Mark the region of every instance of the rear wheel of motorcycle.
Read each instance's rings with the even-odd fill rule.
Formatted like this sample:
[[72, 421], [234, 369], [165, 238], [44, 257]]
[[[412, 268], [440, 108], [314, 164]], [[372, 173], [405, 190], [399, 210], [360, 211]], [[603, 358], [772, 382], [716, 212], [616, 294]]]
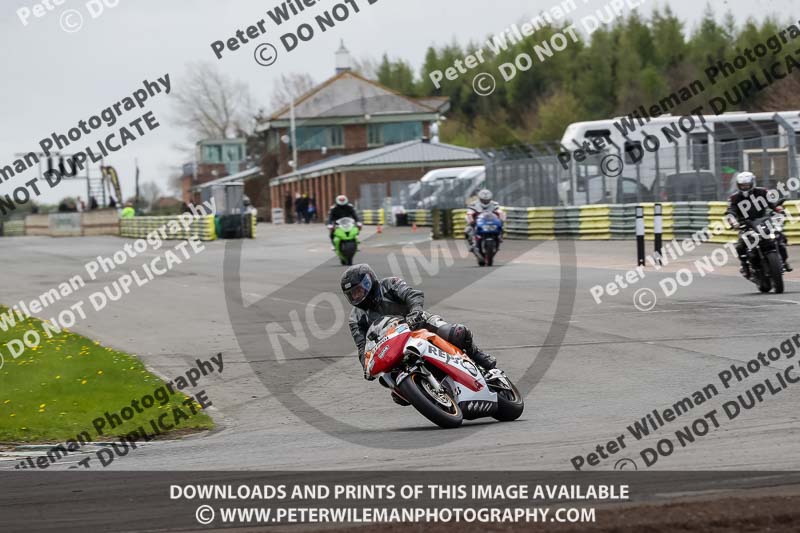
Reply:
[[455, 428], [461, 426], [463, 419], [463, 413], [458, 405], [448, 393], [435, 393], [426, 379], [421, 374], [413, 374], [400, 383], [399, 388], [404, 397], [425, 417], [432, 422], [443, 428]]
[[775, 293], [780, 294], [784, 292], [783, 269], [782, 261], [778, 252], [776, 251], [767, 252], [767, 258], [769, 269], [769, 274], [772, 280], [772, 284], [775, 290]]
[[506, 378], [507, 383], [510, 387], [509, 388], [493, 386], [490, 384], [491, 391], [497, 393], [498, 403], [498, 408], [493, 417], [500, 421], [513, 421], [520, 417], [524, 409], [524, 401], [522, 396], [514, 384]]

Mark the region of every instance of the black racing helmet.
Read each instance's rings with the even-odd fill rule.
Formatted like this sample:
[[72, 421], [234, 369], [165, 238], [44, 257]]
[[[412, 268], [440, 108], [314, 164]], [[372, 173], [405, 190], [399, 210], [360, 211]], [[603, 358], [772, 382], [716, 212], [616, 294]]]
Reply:
[[363, 309], [369, 309], [375, 302], [380, 292], [379, 281], [375, 273], [369, 265], [365, 264], [359, 264], [350, 267], [346, 270], [341, 279], [341, 288], [346, 297], [351, 305]]

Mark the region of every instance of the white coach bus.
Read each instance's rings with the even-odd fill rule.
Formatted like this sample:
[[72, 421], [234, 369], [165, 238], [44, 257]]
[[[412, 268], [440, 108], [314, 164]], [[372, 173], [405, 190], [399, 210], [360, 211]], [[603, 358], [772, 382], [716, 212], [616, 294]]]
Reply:
[[667, 115], [651, 118], [638, 114], [611, 119], [573, 123], [567, 127], [561, 141], [561, 150], [572, 152], [572, 166], [561, 178], [574, 183], [582, 176], [600, 175], [599, 159], [586, 158], [583, 169], [574, 156], [577, 150], [588, 147], [603, 154], [617, 154], [624, 160], [624, 177], [635, 179], [646, 187], [654, 190], [657, 199], [664, 199], [670, 180], [676, 176], [692, 174], [694, 178], [701, 173], [717, 181], [711, 185], [717, 197], [730, 189], [730, 175], [735, 171], [749, 170], [764, 178], [763, 185], [798, 174], [797, 148], [800, 143], [800, 110], [760, 113], [731, 112], [718, 115], [688, 116]]

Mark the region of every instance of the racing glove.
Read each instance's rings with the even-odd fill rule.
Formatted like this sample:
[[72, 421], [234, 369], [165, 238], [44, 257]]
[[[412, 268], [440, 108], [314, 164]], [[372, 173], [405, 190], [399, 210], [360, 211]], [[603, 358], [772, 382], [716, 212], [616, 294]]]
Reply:
[[414, 330], [420, 328], [425, 322], [425, 318], [423, 310], [414, 310], [409, 313], [405, 318], [406, 321], [410, 329]]
[[375, 377], [370, 375], [369, 374], [366, 367], [365, 354], [363, 350], [359, 350], [359, 360], [362, 366], [363, 374], [365, 380], [370, 381], [375, 380]]

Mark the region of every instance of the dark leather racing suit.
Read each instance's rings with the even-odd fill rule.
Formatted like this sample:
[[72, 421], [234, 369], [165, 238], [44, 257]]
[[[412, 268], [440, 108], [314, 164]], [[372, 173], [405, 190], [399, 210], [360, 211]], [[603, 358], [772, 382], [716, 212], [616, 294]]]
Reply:
[[[750, 192], [749, 196], [745, 197], [744, 193], [740, 191], [730, 196], [726, 214], [734, 217], [742, 228], [746, 222], [767, 216], [769, 209], [781, 211], [780, 204], [768, 200], [767, 188], [754, 187]], [[749, 271], [747, 259], [748, 247], [740, 233], [736, 248], [743, 269]], [[788, 256], [785, 236], [781, 235], [779, 249], [783, 262], [787, 264]]]
[[[420, 291], [411, 287], [403, 279], [396, 277], [382, 279], [379, 283], [380, 293], [372, 307], [366, 310], [354, 306], [350, 316], [349, 326], [358, 351], [359, 359], [363, 368], [365, 355], [366, 335], [371, 324], [386, 316], [397, 316], [404, 317], [416, 311], [423, 311], [424, 299], [424, 294]], [[424, 324], [419, 326], [437, 334], [444, 339], [462, 350], [477, 363], [485, 368], [493, 368], [495, 363], [494, 358], [478, 349], [473, 340], [471, 331], [465, 326], [461, 324], [448, 324], [440, 316], [424, 313]]]

